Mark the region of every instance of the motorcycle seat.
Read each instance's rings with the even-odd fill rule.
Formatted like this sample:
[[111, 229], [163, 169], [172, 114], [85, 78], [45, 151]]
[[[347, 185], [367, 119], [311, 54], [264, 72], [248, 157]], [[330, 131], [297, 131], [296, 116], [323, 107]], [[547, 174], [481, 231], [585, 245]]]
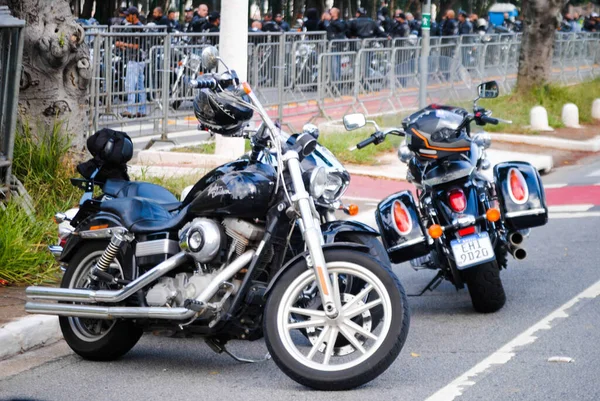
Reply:
[[108, 179], [103, 187], [103, 192], [108, 195], [114, 198], [126, 198], [137, 197], [149, 199], [156, 203], [161, 205], [165, 210], [172, 211], [181, 207], [181, 202], [169, 191], [165, 188], [155, 184], [144, 182], [140, 182], [112, 179]]
[[116, 198], [102, 202], [100, 207], [102, 211], [110, 212], [118, 216], [126, 229], [135, 234], [146, 234], [151, 233], [177, 230], [183, 226], [185, 222], [187, 207], [175, 213], [171, 213], [161, 205], [149, 199], [137, 197], [131, 198]]

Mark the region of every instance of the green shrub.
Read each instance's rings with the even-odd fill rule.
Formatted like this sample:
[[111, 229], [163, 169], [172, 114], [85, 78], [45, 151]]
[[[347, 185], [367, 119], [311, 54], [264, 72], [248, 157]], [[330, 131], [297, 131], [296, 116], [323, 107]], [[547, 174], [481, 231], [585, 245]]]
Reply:
[[26, 188], [34, 203], [34, 215], [30, 217], [17, 202], [9, 202], [5, 210], [0, 213], [0, 224], [3, 228], [0, 234], [0, 278], [12, 284], [27, 284], [52, 281], [57, 279], [58, 266], [47, 249], [47, 245], [56, 243], [57, 237], [57, 227], [52, 220], [52, 216], [59, 211], [63, 211], [76, 205], [81, 195], [80, 191], [71, 186], [69, 179], [76, 175], [73, 160], [68, 154], [71, 145], [60, 121], [56, 121], [51, 127], [38, 124], [34, 127], [26, 121], [18, 124], [15, 140], [13, 168], [13, 172]]

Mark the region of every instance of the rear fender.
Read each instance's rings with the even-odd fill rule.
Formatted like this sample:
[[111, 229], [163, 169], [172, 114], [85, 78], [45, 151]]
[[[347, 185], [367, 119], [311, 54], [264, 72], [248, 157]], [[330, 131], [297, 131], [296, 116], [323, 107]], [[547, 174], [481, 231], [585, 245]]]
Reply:
[[337, 236], [341, 233], [355, 233], [377, 237], [380, 235], [378, 231], [363, 223], [355, 221], [345, 220], [337, 220], [328, 222], [321, 225], [321, 229], [325, 243], [328, 244], [334, 243]]
[[90, 230], [91, 227], [96, 226], [118, 227], [123, 225], [120, 220], [115, 214], [100, 212], [86, 219], [79, 224], [73, 234], [69, 235], [67, 241], [59, 259], [59, 262], [68, 263], [73, 255], [84, 241], [90, 241], [95, 239], [85, 239], [75, 234], [78, 232]]
[[[299, 264], [301, 264], [308, 268], [306, 258], [310, 253], [307, 251], [297, 255], [284, 265], [274, 276], [271, 280], [264, 295], [265, 299], [267, 297], [272, 289], [283, 274], [289, 269]], [[364, 245], [354, 243], [342, 242], [335, 243], [325, 244], [322, 246], [324, 254], [331, 250], [348, 249], [361, 252], [369, 255], [369, 248]]]

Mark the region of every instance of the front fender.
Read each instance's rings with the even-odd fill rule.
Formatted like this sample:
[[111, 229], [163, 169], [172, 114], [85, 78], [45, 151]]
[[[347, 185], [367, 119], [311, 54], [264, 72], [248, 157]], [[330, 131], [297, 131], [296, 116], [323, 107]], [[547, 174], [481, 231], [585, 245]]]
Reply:
[[[307, 251], [297, 255], [286, 263], [274, 276], [269, 283], [264, 295], [265, 299], [284, 272], [293, 266], [297, 264], [302, 264], [306, 265], [306, 258], [310, 253]], [[368, 254], [369, 254], [369, 247], [360, 244], [344, 242], [339, 242], [335, 243], [324, 244], [322, 247], [324, 253], [330, 250], [345, 249], [350, 249]]]
[[114, 227], [123, 226], [120, 220], [116, 215], [105, 212], [101, 212], [89, 217], [80, 223], [72, 234], [70, 234], [60, 257], [59, 261], [67, 263], [83, 241], [90, 241], [90, 239], [84, 239], [77, 235], [76, 232], [89, 230], [93, 226], [97, 226], [108, 225], [108, 227]]
[[321, 225], [321, 230], [323, 234], [324, 242], [328, 244], [334, 243], [337, 235], [343, 232], [347, 233], [350, 232], [374, 236], [380, 236], [379, 232], [366, 224], [360, 222], [348, 220], [337, 220], [328, 222]]

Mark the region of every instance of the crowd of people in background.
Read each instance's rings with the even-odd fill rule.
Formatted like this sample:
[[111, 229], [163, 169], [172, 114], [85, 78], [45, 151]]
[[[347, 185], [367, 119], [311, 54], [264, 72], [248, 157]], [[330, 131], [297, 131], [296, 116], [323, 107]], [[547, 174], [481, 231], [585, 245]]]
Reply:
[[[265, 13], [261, 19], [250, 19], [249, 24], [249, 32], [327, 31], [330, 39], [387, 37], [391, 38], [406, 37], [410, 35], [420, 36], [422, 32], [422, 16], [398, 9], [391, 12], [384, 2], [377, 14], [377, 18], [370, 18], [364, 8], [359, 8], [352, 19], [344, 20], [338, 8], [330, 8], [320, 15], [317, 9], [307, 9], [303, 15], [298, 15], [292, 27], [280, 13]], [[522, 15], [516, 18], [505, 12], [502, 24], [492, 24], [488, 17], [462, 11], [447, 10], [439, 21], [431, 21], [431, 36], [452, 36], [479, 33], [522, 33], [523, 25]], [[195, 9], [190, 7], [186, 8], [181, 23], [178, 17], [178, 11], [174, 9], [166, 11], [159, 7], [154, 8], [149, 14], [139, 16], [140, 23], [149, 27], [158, 26], [166, 26], [167, 32], [175, 32], [212, 33], [219, 32], [220, 22], [220, 15], [218, 11], [210, 11], [206, 4], [201, 4]], [[565, 32], [600, 32], [600, 19], [597, 13], [591, 13], [586, 16], [575, 13], [567, 13], [562, 18], [559, 30]], [[128, 25], [126, 17], [127, 8], [121, 8], [116, 16], [110, 20], [110, 25]]]

